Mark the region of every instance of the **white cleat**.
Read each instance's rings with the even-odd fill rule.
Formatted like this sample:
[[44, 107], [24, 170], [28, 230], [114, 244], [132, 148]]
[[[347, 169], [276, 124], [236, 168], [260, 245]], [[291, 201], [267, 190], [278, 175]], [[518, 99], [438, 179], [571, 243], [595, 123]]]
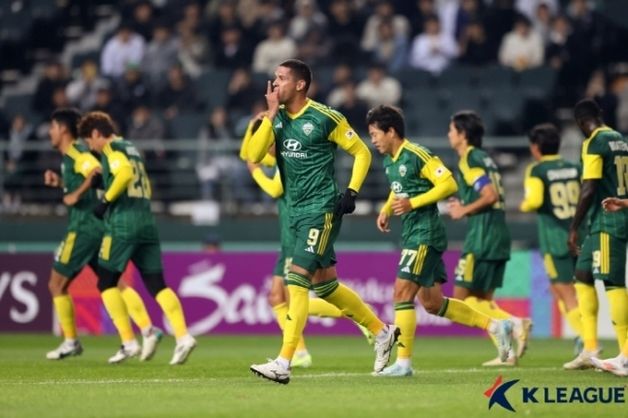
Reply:
[[496, 325], [493, 330], [489, 332], [494, 338], [498, 345], [498, 357], [501, 362], [506, 362], [512, 349], [513, 331], [513, 323], [509, 320], [497, 320]]
[[193, 351], [197, 344], [196, 340], [190, 335], [181, 338], [181, 340], [177, 342], [174, 352], [173, 356], [169, 364], [174, 365], [184, 364], [192, 351]]
[[618, 376], [624, 377], [628, 377], [628, 361], [621, 355], [617, 356], [617, 357], [604, 360], [595, 357], [591, 357], [590, 360], [594, 367], [600, 370], [606, 371]]
[[516, 357], [521, 358], [525, 354], [527, 347], [529, 338], [532, 330], [533, 324], [530, 318], [521, 318], [513, 322], [513, 336], [517, 344], [516, 353]]
[[372, 375], [378, 377], [409, 377], [413, 376], [414, 372], [412, 368], [400, 365], [397, 363], [395, 363], [385, 368], [379, 372], [373, 372]]
[[269, 359], [267, 363], [261, 364], [254, 364], [250, 366], [250, 370], [256, 375], [263, 378], [277, 383], [284, 384], [288, 384], [290, 380], [291, 370], [283, 367], [277, 360], [273, 360]]
[[312, 356], [308, 353], [310, 352], [304, 351], [306, 352], [295, 353], [295, 354], [291, 362], [291, 367], [298, 368], [308, 368], [312, 366]]
[[140, 346], [136, 343], [128, 348], [123, 345], [121, 347], [114, 355], [108, 359], [108, 364], [117, 364], [122, 362], [129, 358], [138, 356], [140, 354], [141, 350]]
[[492, 360], [487, 361], [481, 364], [486, 367], [513, 367], [517, 365], [517, 358], [512, 348], [508, 353], [506, 360], [502, 360], [499, 356]]
[[77, 356], [82, 354], [83, 349], [79, 341], [76, 340], [71, 342], [69, 341], [63, 341], [57, 349], [50, 351], [46, 354], [46, 358], [50, 360], [61, 360], [67, 357], [72, 356]]
[[593, 362], [592, 364], [591, 359], [597, 355], [597, 352], [592, 352], [583, 350], [575, 359], [569, 362], [563, 364], [563, 368], [567, 370], [577, 370], [588, 369], [594, 367]]
[[147, 361], [151, 359], [154, 355], [156, 353], [157, 347], [161, 340], [163, 336], [163, 331], [159, 328], [152, 326], [147, 336], [143, 336], [142, 347], [140, 358], [140, 361]]
[[392, 349], [397, 341], [400, 334], [400, 329], [394, 325], [385, 325], [382, 336], [377, 336], [374, 345], [374, 350], [376, 354], [374, 365], [374, 372], [381, 372], [388, 364], [392, 353]]

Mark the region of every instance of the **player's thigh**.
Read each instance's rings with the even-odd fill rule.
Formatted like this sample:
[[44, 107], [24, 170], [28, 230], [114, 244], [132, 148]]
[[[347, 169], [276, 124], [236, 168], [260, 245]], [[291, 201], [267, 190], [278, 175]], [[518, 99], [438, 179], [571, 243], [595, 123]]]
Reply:
[[137, 242], [118, 237], [110, 234], [104, 234], [100, 248], [98, 262], [99, 269], [103, 268], [111, 272], [122, 273], [131, 259], [138, 244]]
[[100, 245], [100, 238], [91, 236], [80, 231], [69, 231], [59, 246], [55, 255], [55, 260], [52, 269], [70, 280], [77, 276], [80, 272], [94, 257], [98, 253]]
[[435, 249], [431, 246], [417, 243], [416, 245], [410, 245], [406, 246], [402, 249], [397, 271], [397, 277], [400, 279], [410, 281], [421, 287], [431, 287], [436, 283], [442, 283], [446, 281], [445, 269], [442, 259], [442, 252]]
[[568, 284], [573, 283], [575, 270], [576, 259], [568, 255], [560, 257], [550, 254], [544, 254], [544, 265], [546, 273], [549, 278], [551, 283], [564, 283]]
[[335, 265], [336, 259], [333, 245], [340, 229], [341, 223], [341, 219], [334, 219], [333, 213], [322, 213], [313, 215], [303, 216], [295, 221], [293, 227], [295, 238], [292, 254], [292, 264], [301, 268], [312, 274], [317, 270], [326, 268]]
[[455, 274], [456, 275], [455, 286], [461, 287], [470, 290], [472, 295], [480, 292], [483, 294], [502, 286], [506, 263], [506, 260], [477, 260], [472, 253], [463, 254], [459, 262]]
[[593, 281], [593, 265], [594, 243], [594, 236], [590, 234], [585, 237], [585, 238], [581, 246], [581, 249], [576, 262], [575, 271], [575, 275], [578, 280], [588, 283]]
[[626, 240], [620, 239], [605, 233], [599, 233], [599, 240], [593, 240], [598, 242], [597, 251], [593, 251], [593, 274], [595, 278], [603, 280], [607, 287], [626, 287]]
[[159, 240], [153, 240], [146, 242], [141, 242], [136, 245], [132, 254], [131, 260], [142, 275], [151, 274], [162, 273], [163, 269], [161, 247]]

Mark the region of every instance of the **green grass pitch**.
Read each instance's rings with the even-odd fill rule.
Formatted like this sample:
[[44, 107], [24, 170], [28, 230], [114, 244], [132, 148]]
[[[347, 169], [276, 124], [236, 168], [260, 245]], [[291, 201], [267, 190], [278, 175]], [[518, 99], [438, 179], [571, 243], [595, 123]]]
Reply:
[[[84, 337], [82, 341], [85, 351], [82, 356], [54, 362], [44, 359], [45, 352], [58, 344], [58, 338], [41, 335], [0, 335], [0, 417], [292, 417], [296, 418], [367, 417], [511, 417], [520, 416], [543, 417], [627, 417], [627, 403], [603, 404], [523, 404], [520, 386], [565, 387], [613, 386], [626, 388], [628, 379], [593, 371], [568, 372], [561, 370], [562, 362], [571, 359], [571, 345], [569, 341], [541, 340], [532, 341], [528, 352], [517, 368], [491, 369], [481, 368], [479, 364], [495, 355], [488, 340], [468, 338], [417, 338], [415, 348], [415, 376], [401, 379], [375, 378], [369, 375], [373, 358], [371, 349], [362, 338], [355, 337], [309, 337], [308, 344], [315, 361], [311, 369], [294, 369], [291, 383], [286, 386], [265, 381], [249, 373], [248, 365], [276, 355], [281, 337], [231, 336], [200, 337], [198, 347], [185, 366], [168, 366], [174, 343], [172, 338], [165, 338], [153, 360], [144, 364], [134, 360], [115, 366], [108, 365], [105, 360], [117, 350], [118, 340], [113, 337]], [[516, 412], [510, 412], [496, 405], [488, 411], [488, 400], [483, 394], [501, 373], [505, 380], [520, 379], [519, 383], [506, 393]], [[615, 342], [606, 341], [607, 353], [615, 355]]]

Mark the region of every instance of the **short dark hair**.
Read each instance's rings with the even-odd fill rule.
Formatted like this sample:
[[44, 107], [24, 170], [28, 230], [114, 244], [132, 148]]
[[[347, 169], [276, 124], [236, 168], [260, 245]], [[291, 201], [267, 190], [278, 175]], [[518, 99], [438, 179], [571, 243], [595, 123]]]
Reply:
[[465, 134], [468, 144], [480, 148], [482, 147], [482, 142], [485, 131], [483, 121], [477, 113], [473, 111], [460, 111], [451, 116], [451, 121], [454, 125], [457, 131]]
[[108, 137], [116, 133], [116, 127], [115, 123], [110, 116], [106, 113], [98, 111], [90, 112], [81, 118], [78, 127], [78, 131], [81, 137], [86, 138], [91, 137], [91, 133], [95, 128], [103, 137]]
[[602, 111], [600, 107], [595, 100], [586, 98], [588, 99], [583, 99], [578, 102], [577, 103], [574, 108], [574, 119], [578, 120], [601, 119]]
[[550, 155], [557, 154], [559, 151], [561, 140], [560, 135], [556, 126], [550, 123], [543, 123], [535, 126], [531, 129], [528, 135], [530, 143], [537, 145], [542, 155]]
[[404, 138], [405, 136], [405, 123], [403, 113], [399, 108], [387, 105], [379, 105], [369, 110], [366, 116], [366, 122], [367, 126], [374, 125], [379, 129], [386, 132], [391, 128], [394, 129], [399, 137]]
[[286, 67], [290, 69], [294, 75], [297, 80], [301, 80], [305, 81], [305, 92], [307, 93], [311, 83], [312, 79], [312, 72], [309, 66], [304, 62], [300, 60], [296, 59], [289, 59], [283, 62], [278, 66]]
[[69, 130], [70, 134], [73, 138], [78, 138], [78, 123], [81, 118], [81, 114], [78, 109], [74, 108], [58, 108], [51, 114], [50, 119], [51, 121], [55, 121], [59, 124], [65, 126]]

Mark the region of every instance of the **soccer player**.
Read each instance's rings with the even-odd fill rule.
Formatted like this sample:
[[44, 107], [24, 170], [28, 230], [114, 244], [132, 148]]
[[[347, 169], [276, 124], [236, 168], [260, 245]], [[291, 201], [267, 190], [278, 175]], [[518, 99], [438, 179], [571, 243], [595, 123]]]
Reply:
[[576, 257], [570, 254], [567, 244], [568, 230], [574, 215], [580, 191], [580, 166], [564, 159], [558, 154], [561, 140], [557, 129], [553, 124], [546, 123], [535, 126], [529, 133], [530, 151], [535, 162], [527, 168], [524, 182], [525, 196], [519, 207], [522, 212], [538, 212], [538, 231], [540, 250], [543, 255], [545, 270], [550, 280], [550, 289], [559, 306], [561, 312], [577, 335], [576, 355], [582, 350], [581, 333], [581, 321], [574, 281]]
[[461, 300], [443, 297], [440, 283], [446, 282], [446, 273], [442, 255], [447, 246], [445, 227], [438, 213], [437, 202], [448, 197], [457, 191], [457, 186], [452, 174], [444, 165], [441, 160], [425, 147], [410, 142], [405, 136], [405, 123], [401, 111], [391, 106], [378, 106], [368, 112], [366, 120], [372, 143], [380, 153], [386, 155], [384, 162], [385, 172], [390, 184], [390, 194], [377, 219], [377, 227], [381, 232], [389, 233], [389, 218], [393, 215], [401, 216], [403, 226], [402, 237], [402, 252], [395, 281], [394, 294], [395, 323], [401, 330], [395, 363], [375, 375], [393, 377], [412, 376], [411, 358], [416, 326], [414, 299], [418, 294], [422, 304], [429, 313], [445, 317], [456, 322], [486, 330], [498, 340], [502, 360], [506, 359], [511, 347], [512, 322], [508, 321], [497, 321], [480, 312], [473, 309]]
[[[78, 136], [77, 127], [81, 115], [76, 109], [59, 109], [52, 113], [49, 131], [51, 145], [62, 154], [61, 176], [51, 170], [44, 172], [44, 181], [47, 186], [63, 188], [64, 195], [63, 202], [68, 207], [69, 221], [66, 234], [57, 251], [48, 285], [64, 336], [64, 340], [58, 348], [47, 353], [46, 358], [53, 360], [60, 360], [69, 356], [81, 355], [83, 349], [77, 337], [77, 333], [72, 300], [68, 293], [68, 289], [72, 281], [87, 264], [98, 274], [97, 262], [100, 245], [104, 231], [104, 226], [101, 220], [95, 217], [92, 212], [98, 201], [95, 190], [91, 188], [95, 175], [100, 172], [100, 164], [85, 146], [75, 140]], [[142, 331], [143, 340], [140, 360], [149, 360], [154, 354], [162, 334], [161, 330], [153, 326], [142, 300], [134, 289], [121, 280], [118, 287], [131, 318]]]
[[[268, 109], [257, 132], [253, 135], [248, 146], [248, 160], [260, 162], [274, 142], [276, 147], [277, 163], [283, 184], [290, 213], [291, 231], [295, 236], [290, 271], [286, 277], [290, 303], [283, 334], [283, 345], [277, 358], [266, 363], [252, 365], [250, 369], [255, 374], [272, 381], [287, 384], [290, 379], [290, 364], [308, 317], [309, 290], [312, 286], [316, 295], [336, 306], [375, 335], [375, 358], [374, 371], [379, 372], [386, 366], [399, 333], [397, 326], [383, 324], [355, 292], [337, 281], [336, 260], [333, 244], [339, 232], [343, 215], [354, 212], [356, 197], [367, 174], [371, 159], [369, 150], [340, 113], [307, 97], [307, 92], [312, 79], [311, 70], [304, 62], [292, 59], [283, 62], [276, 70], [274, 83], [268, 82], [266, 97]], [[338, 191], [334, 169], [335, 152], [338, 145], [355, 158], [352, 174], [347, 190], [341, 195]]]
[[170, 365], [183, 364], [196, 345], [195, 339], [188, 333], [183, 311], [177, 295], [165, 284], [161, 259], [161, 251], [156, 224], [150, 208], [151, 186], [141, 156], [132, 143], [116, 136], [113, 120], [104, 112], [89, 112], [79, 122], [79, 133], [86, 141], [91, 150], [100, 153], [105, 191], [103, 198], [94, 209], [95, 216], [105, 220], [105, 233], [101, 244], [99, 256], [99, 278], [98, 285], [106, 308], [121, 336], [122, 346], [116, 354], [109, 359], [109, 363], [117, 363], [138, 354], [138, 345], [128, 319], [127, 311], [116, 285], [127, 263], [131, 260], [140, 273], [147, 289], [159, 304], [173, 329], [177, 342]]
[[[606, 198], [613, 197], [623, 199], [627, 197], [628, 177], [628, 140], [619, 133], [604, 124], [600, 107], [592, 99], [584, 99], [577, 103], [574, 109], [575, 120], [585, 138], [582, 148], [582, 157], [583, 169], [581, 191], [576, 210], [569, 232], [568, 245], [573, 254], [579, 254], [575, 270], [577, 295], [582, 319], [582, 334], [584, 349], [573, 361], [563, 365], [567, 369], [588, 368], [592, 366], [591, 357], [597, 357], [597, 334], [598, 300], [594, 283], [595, 279], [603, 281], [609, 302], [611, 320], [615, 330], [620, 350], [625, 342], [628, 330], [628, 297], [625, 284], [626, 244], [628, 240], [628, 211], [604, 211], [601, 204]], [[581, 247], [578, 246], [579, 230], [588, 213], [590, 220], [589, 230]]]
[[454, 297], [464, 301], [475, 309], [495, 319], [509, 319], [514, 323], [513, 334], [517, 342], [516, 352], [511, 352], [505, 362], [499, 358], [482, 363], [486, 366], [513, 366], [525, 351], [531, 325], [531, 320], [516, 317], [500, 308], [493, 300], [494, 290], [502, 286], [506, 263], [510, 256], [510, 234], [505, 221], [504, 202], [504, 193], [498, 168], [491, 157], [481, 148], [484, 131], [483, 123], [479, 115], [471, 111], [462, 111], [453, 115], [449, 127], [448, 137], [451, 146], [460, 157], [457, 175], [457, 182], [461, 199], [451, 199], [448, 206], [450, 215], [454, 221], [468, 217], [468, 229], [464, 242], [463, 253], [456, 270]]
[[[623, 345], [620, 353], [617, 357], [604, 360], [601, 360], [595, 357], [591, 357], [591, 361], [596, 368], [611, 372], [616, 375], [624, 377], [628, 377], [628, 334]], [[628, 199], [622, 199], [615, 197], [608, 197], [602, 201], [602, 205], [605, 211], [610, 212], [617, 212], [628, 207]]]
[[[270, 289], [267, 297], [268, 301], [274, 312], [280, 329], [284, 329], [285, 322], [288, 311], [288, 300], [284, 280], [289, 271], [292, 259], [291, 254], [294, 244], [294, 237], [290, 232], [289, 215], [282, 182], [279, 171], [275, 169], [273, 177], [269, 177], [262, 168], [262, 164], [271, 167], [276, 167], [276, 159], [273, 152], [266, 155], [261, 164], [246, 161], [248, 142], [261, 123], [264, 112], [256, 116], [248, 125], [240, 152], [240, 157], [245, 161], [253, 179], [263, 191], [277, 201], [281, 248], [274, 270]], [[341, 310], [320, 298], [311, 298], [308, 312], [309, 316], [340, 318], [344, 316]], [[301, 336], [291, 363], [291, 367], [299, 367], [306, 368], [311, 366], [312, 358], [306, 346], [304, 337]], [[357, 324], [370, 342], [372, 337], [365, 328]]]

